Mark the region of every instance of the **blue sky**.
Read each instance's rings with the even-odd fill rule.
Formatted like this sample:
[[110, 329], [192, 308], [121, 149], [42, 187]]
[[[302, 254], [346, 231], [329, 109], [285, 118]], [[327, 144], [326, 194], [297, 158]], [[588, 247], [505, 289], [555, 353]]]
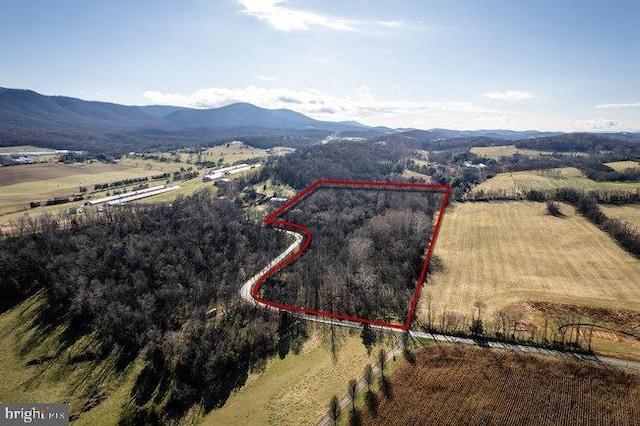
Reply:
[[0, 87], [29, 88], [48, 95], [56, 94], [128, 104], [169, 104], [209, 108], [243, 100], [268, 108], [290, 108], [322, 120], [356, 120], [366, 124], [399, 127], [473, 129], [640, 131], [640, 1], [539, 0], [531, 1], [383, 0], [190, 0], [172, 1], [0, 0]]

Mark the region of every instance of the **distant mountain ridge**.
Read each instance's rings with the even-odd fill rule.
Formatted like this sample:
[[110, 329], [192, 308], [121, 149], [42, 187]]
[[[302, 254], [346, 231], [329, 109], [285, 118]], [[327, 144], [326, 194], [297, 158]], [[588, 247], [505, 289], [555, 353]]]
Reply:
[[[403, 141], [429, 140], [433, 141], [467, 137], [484, 137], [502, 140], [511, 140], [556, 135], [560, 132], [552, 132], [496, 130], [462, 131], [442, 129], [421, 130], [415, 129], [392, 129], [385, 127], [370, 127], [354, 121], [335, 122], [316, 120], [298, 112], [286, 109], [266, 109], [247, 103], [236, 103], [218, 108], [200, 109], [164, 105], [128, 106], [108, 102], [90, 101], [64, 96], [46, 96], [30, 90], [0, 88], [0, 145], [30, 144], [61, 149], [86, 149], [99, 152], [171, 148], [220, 143], [235, 138], [243, 138], [257, 146], [272, 146], [278, 144], [293, 146], [304, 146], [313, 144], [335, 132], [346, 136]], [[625, 138], [637, 138], [639, 134], [624, 134]]]

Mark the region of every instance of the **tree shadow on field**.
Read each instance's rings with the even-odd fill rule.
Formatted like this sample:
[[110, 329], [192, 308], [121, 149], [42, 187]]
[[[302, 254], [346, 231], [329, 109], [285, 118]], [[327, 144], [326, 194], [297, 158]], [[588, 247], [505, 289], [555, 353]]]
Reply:
[[393, 398], [393, 391], [391, 383], [389, 381], [385, 375], [382, 375], [380, 379], [380, 389], [384, 397], [388, 400], [394, 399]]
[[350, 412], [349, 421], [349, 425], [352, 426], [359, 426], [362, 424], [362, 420], [360, 410], [356, 409]]
[[365, 395], [365, 402], [368, 409], [374, 418], [377, 417], [378, 411], [378, 407], [379, 403], [377, 395], [373, 392], [371, 391], [367, 391]]

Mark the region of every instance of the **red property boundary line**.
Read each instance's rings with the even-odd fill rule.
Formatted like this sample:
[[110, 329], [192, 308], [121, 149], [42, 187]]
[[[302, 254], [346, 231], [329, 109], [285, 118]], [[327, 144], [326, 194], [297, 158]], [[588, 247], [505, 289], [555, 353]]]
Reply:
[[[369, 324], [403, 330], [408, 330], [412, 321], [421, 290], [426, 274], [428, 264], [432, 254], [451, 190], [451, 186], [434, 184], [394, 182], [359, 181], [335, 180], [326, 180], [322, 179], [315, 182], [294, 197], [274, 212], [265, 218], [264, 224], [277, 227], [292, 228], [302, 232], [306, 237], [304, 242], [298, 250], [268, 270], [254, 285], [251, 291], [252, 297], [260, 303], [274, 308], [337, 319]], [[426, 256], [422, 266], [420, 278], [416, 287], [406, 322], [402, 324], [396, 324], [323, 311], [268, 301], [258, 296], [258, 289], [268, 278], [301, 255], [309, 246], [312, 240], [312, 233], [305, 227], [298, 224], [278, 219], [279, 216], [320, 186], [341, 186], [362, 187], [366, 189], [378, 187], [393, 188], [435, 189], [443, 191], [444, 195]]]

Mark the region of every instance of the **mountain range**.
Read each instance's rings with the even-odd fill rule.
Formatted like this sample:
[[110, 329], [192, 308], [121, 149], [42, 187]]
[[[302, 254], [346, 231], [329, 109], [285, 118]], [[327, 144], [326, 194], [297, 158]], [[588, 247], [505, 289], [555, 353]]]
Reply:
[[392, 129], [384, 127], [371, 127], [352, 121], [333, 122], [316, 120], [297, 112], [285, 109], [265, 109], [246, 103], [236, 103], [218, 108], [200, 109], [161, 105], [143, 106], [128, 106], [104, 102], [91, 101], [61, 96], [46, 96], [30, 90], [0, 88], [0, 146], [27, 144], [60, 149], [89, 150], [97, 152], [115, 152], [127, 150], [157, 149], [220, 143], [236, 138], [243, 138], [248, 142], [258, 146], [288, 145], [293, 146], [303, 146], [315, 143], [334, 133], [346, 136], [371, 138], [390, 136], [399, 136], [406, 140], [440, 140], [464, 137], [487, 137], [504, 140], [511, 140], [554, 135], [559, 133], [534, 131], [520, 132], [503, 130], [462, 131], [442, 129], [421, 130], [409, 129]]

